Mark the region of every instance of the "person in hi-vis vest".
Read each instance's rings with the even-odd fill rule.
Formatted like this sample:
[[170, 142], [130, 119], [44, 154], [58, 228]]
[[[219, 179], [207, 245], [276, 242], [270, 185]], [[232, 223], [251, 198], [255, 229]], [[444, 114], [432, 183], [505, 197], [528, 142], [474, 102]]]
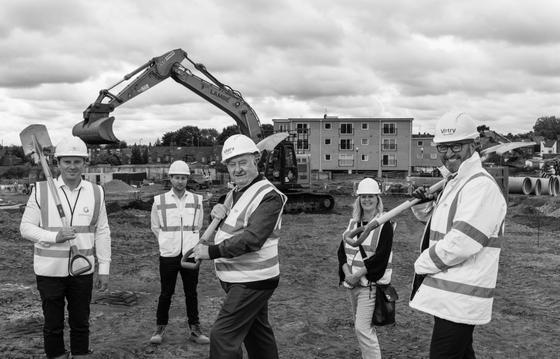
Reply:
[[[159, 247], [159, 269], [161, 286], [156, 315], [156, 329], [149, 341], [153, 344], [161, 344], [165, 333], [169, 318], [169, 311], [176, 284], [178, 272], [181, 276], [185, 298], [186, 312], [189, 330], [188, 335], [189, 340], [202, 344], [209, 344], [209, 338], [202, 333], [199, 318], [197, 289], [199, 269], [182, 268], [181, 261], [184, 254], [198, 243], [203, 220], [203, 200], [202, 196], [186, 190], [190, 168], [184, 161], [179, 160], [172, 163], [169, 168], [168, 175], [172, 187], [170, 191], [154, 197], [154, 201], [151, 213], [151, 228], [157, 239]], [[194, 263], [194, 259], [190, 258], [186, 260]]]
[[437, 122], [433, 141], [443, 165], [442, 173], [446, 179], [446, 185], [437, 197], [428, 193], [424, 187], [420, 187], [413, 192], [413, 196], [425, 202], [412, 207], [414, 215], [426, 224], [421, 244], [421, 253], [414, 265], [415, 273], [410, 303], [410, 307], [435, 316], [430, 348], [430, 359], [457, 358], [474, 359], [473, 338], [474, 326], [490, 323], [499, 262], [507, 204], [499, 186], [491, 175], [483, 168], [476, 141], [479, 135], [475, 121], [466, 113], [447, 112]]
[[[31, 193], [21, 221], [20, 230], [23, 238], [34, 242], [34, 269], [36, 276], [38, 290], [41, 296], [44, 319], [43, 333], [45, 354], [49, 358], [68, 358], [64, 341], [65, 300], [67, 305], [70, 334], [70, 350], [73, 358], [79, 358], [89, 354], [89, 318], [95, 267], [94, 252], [98, 262], [97, 276], [95, 283], [100, 292], [108, 289], [111, 252], [111, 241], [103, 190], [100, 186], [86, 181], [81, 178], [88, 156], [86, 144], [80, 139], [72, 136], [61, 141], [54, 149], [60, 176], [53, 180], [70, 227], [65, 229], [47, 182], [38, 182]], [[71, 243], [77, 247], [81, 255], [85, 256], [92, 266], [91, 270], [76, 276], [70, 275], [68, 266]]]
[[[368, 359], [381, 358], [380, 346], [372, 320], [376, 298], [376, 284], [390, 284], [392, 273], [392, 248], [395, 223], [387, 222], [372, 231], [364, 241], [357, 247], [353, 247], [342, 240], [338, 248], [339, 280], [347, 289], [353, 316], [355, 331], [363, 358]], [[384, 209], [382, 200], [380, 196], [381, 192], [378, 182], [372, 178], [364, 178], [358, 185], [356, 192], [358, 198], [354, 201], [352, 215], [344, 235], [353, 230], [368, 223], [383, 214]]]
[[210, 213], [213, 218], [223, 219], [214, 237], [214, 245], [197, 244], [194, 251], [195, 259], [214, 259], [216, 273], [226, 294], [226, 298], [210, 333], [210, 359], [242, 358], [242, 344], [244, 344], [250, 359], [271, 359], [278, 358], [278, 351], [273, 331], [268, 319], [268, 302], [279, 282], [278, 234], [281, 224], [282, 211], [287, 199], [278, 189], [258, 172], [259, 149], [251, 139], [243, 135], [233, 135], [225, 141], [222, 151], [222, 161], [226, 164], [231, 179], [236, 187], [227, 194], [224, 204], [217, 204]]

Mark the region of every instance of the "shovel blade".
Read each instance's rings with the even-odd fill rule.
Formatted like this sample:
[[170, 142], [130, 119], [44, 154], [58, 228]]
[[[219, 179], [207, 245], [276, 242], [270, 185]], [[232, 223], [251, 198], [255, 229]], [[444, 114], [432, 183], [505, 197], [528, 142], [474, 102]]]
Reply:
[[[25, 155], [33, 155], [33, 159], [38, 163], [38, 151], [41, 151], [45, 149], [51, 149], [52, 145], [46, 126], [41, 124], [32, 124], [27, 127], [22, 131], [20, 133], [20, 139], [22, 144], [23, 150]], [[36, 149], [36, 145], [38, 146]]]
[[118, 143], [119, 141], [116, 137], [113, 132], [112, 126], [115, 118], [112, 116], [110, 117], [99, 118], [94, 120], [84, 120], [73, 127], [72, 134], [82, 139], [87, 144], [103, 144]]

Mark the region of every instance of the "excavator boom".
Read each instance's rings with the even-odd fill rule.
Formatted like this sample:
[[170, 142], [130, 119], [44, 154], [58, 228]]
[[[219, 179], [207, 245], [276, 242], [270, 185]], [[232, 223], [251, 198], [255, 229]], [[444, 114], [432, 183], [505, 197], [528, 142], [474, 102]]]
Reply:
[[[175, 49], [161, 56], [154, 58], [127, 75], [120, 81], [108, 89], [101, 90], [99, 95], [95, 102], [88, 106], [83, 114], [84, 120], [73, 127], [73, 134], [83, 139], [86, 143], [93, 144], [113, 143], [119, 141], [111, 129], [115, 118], [108, 116], [115, 108], [153, 87], [164, 80], [170, 77], [216, 106], [232, 117], [240, 128], [240, 132], [247, 135], [257, 142], [262, 138], [259, 119], [254, 111], [244, 100], [240, 93], [223, 84], [210, 74], [202, 64], [195, 64], [195, 67], [208, 77], [213, 83], [207, 81], [195, 75], [189, 70], [181, 65], [182, 61], [186, 59], [193, 63], [188, 57], [187, 53], [181, 49]], [[142, 70], [145, 70], [129, 84], [116, 96], [109, 91], [122, 82], [130, 79]]]
[[[72, 133], [88, 144], [96, 144], [115, 143], [119, 141], [113, 132], [112, 126], [115, 118], [109, 114], [117, 107], [148, 90], [169, 77], [211, 103], [232, 117], [238, 126], [241, 133], [250, 137], [257, 143], [263, 140], [262, 135], [261, 124], [255, 111], [245, 101], [241, 93], [224, 84], [210, 74], [203, 64], [193, 62], [183, 49], [175, 49], [152, 59], [128, 74], [121, 80], [109, 88], [100, 91], [98, 96], [94, 103], [90, 104], [83, 113], [83, 121], [74, 126]], [[330, 210], [334, 205], [334, 199], [329, 194], [304, 193], [296, 189], [302, 187], [297, 184], [297, 164], [293, 142], [283, 141], [262, 157], [260, 164], [262, 171], [269, 180], [288, 195], [287, 212], [294, 212], [300, 211], [321, 212]], [[183, 60], [188, 61], [210, 81], [203, 79], [195, 75], [187, 68], [182, 65]], [[125, 88], [116, 95], [110, 92], [115, 86], [134, 78]]]

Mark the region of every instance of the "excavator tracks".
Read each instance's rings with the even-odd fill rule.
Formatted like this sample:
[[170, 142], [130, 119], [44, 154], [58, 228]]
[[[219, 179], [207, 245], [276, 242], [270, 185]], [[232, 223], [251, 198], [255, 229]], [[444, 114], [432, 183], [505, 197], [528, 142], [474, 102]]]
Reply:
[[333, 209], [335, 204], [334, 197], [326, 193], [320, 193], [297, 191], [287, 191], [289, 192], [284, 192], [288, 198], [287, 202], [284, 208], [284, 213], [292, 214], [297, 213], [327, 213]]

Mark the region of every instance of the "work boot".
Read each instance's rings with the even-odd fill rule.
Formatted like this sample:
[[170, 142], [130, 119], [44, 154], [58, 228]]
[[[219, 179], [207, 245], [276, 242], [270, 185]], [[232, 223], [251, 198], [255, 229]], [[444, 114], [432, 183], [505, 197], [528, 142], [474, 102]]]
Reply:
[[192, 324], [194, 325], [189, 325], [190, 331], [190, 335], [189, 340], [193, 341], [199, 344], [209, 344], [210, 342], [209, 338], [203, 334], [199, 324]]
[[166, 325], [158, 325], [155, 331], [150, 339], [150, 343], [153, 344], [161, 344], [163, 340], [164, 332], [165, 334]]

